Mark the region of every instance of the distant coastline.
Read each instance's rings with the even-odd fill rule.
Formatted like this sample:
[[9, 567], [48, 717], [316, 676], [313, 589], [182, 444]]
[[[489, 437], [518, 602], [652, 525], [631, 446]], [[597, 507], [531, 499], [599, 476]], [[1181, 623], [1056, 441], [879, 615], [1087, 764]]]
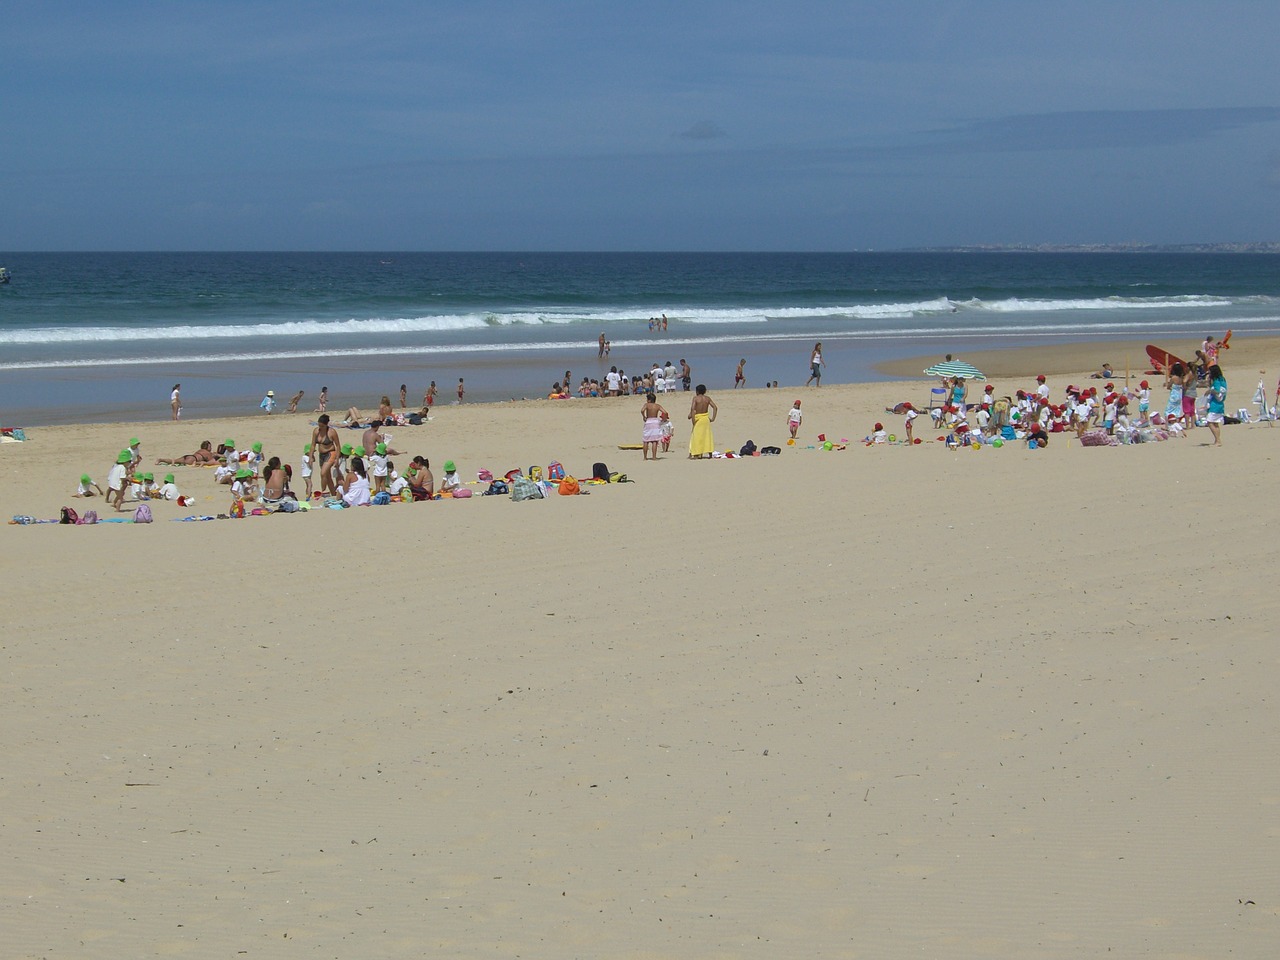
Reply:
[[1001, 253], [1174, 253], [1280, 254], [1280, 242], [1257, 241], [1251, 242], [1190, 243], [1184, 244], [1120, 243], [1064, 244], [1045, 243], [1035, 244], [989, 244], [903, 248], [900, 252], [913, 253], [982, 253], [986, 252]]

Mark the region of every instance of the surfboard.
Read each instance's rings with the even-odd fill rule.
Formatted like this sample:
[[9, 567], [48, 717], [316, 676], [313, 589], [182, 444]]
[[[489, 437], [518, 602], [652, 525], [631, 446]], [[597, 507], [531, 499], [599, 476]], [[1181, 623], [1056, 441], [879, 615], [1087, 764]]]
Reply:
[[1181, 363], [1186, 367], [1186, 363], [1176, 356], [1161, 348], [1151, 345], [1146, 345], [1146, 351], [1156, 373], [1165, 374], [1174, 363]]
[[642, 444], [620, 444], [616, 446], [620, 450], [642, 450], [644, 445]]

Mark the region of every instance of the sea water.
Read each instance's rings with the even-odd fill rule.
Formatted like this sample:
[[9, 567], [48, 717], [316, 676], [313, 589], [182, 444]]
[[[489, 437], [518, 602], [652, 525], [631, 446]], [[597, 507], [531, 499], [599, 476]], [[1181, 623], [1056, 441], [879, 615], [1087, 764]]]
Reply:
[[[406, 383], [411, 405], [435, 379], [442, 403], [454, 399], [458, 377], [465, 377], [467, 402], [544, 395], [565, 374], [600, 377], [611, 365], [637, 375], [655, 362], [689, 360], [697, 380], [714, 388], [730, 385], [738, 359], [747, 358], [748, 385], [803, 383], [813, 342], [823, 341], [828, 383], [877, 380], [873, 364], [894, 357], [1063, 340], [1134, 339], [1192, 341], [1233, 328], [1239, 335], [1280, 330], [1280, 255], [1264, 254], [919, 252], [799, 254], [585, 253], [34, 253], [3, 256], [14, 280], [0, 289], [0, 422], [167, 418], [169, 391], [181, 381], [186, 415], [252, 414], [268, 388], [283, 402], [300, 388], [309, 411], [322, 385], [330, 388], [330, 409], [368, 408]], [[600, 334], [611, 342], [607, 359], [597, 356]], [[667, 330], [650, 330], [650, 320], [666, 315]]]

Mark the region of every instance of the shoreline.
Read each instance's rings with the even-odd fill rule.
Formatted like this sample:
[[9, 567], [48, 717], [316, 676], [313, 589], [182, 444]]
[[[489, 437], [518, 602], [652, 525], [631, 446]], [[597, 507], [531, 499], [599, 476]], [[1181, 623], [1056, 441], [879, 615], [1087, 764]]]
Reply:
[[[329, 413], [340, 416], [352, 405], [367, 413], [383, 392], [369, 386], [377, 380], [395, 400], [400, 382], [409, 384], [410, 409], [414, 409], [428, 380], [436, 378], [439, 392], [436, 409], [452, 407], [458, 374], [468, 381], [465, 405], [540, 399], [566, 369], [573, 369], [575, 382], [585, 375], [601, 377], [613, 364], [631, 372], [647, 368], [648, 363], [688, 356], [694, 371], [693, 383], [705, 382], [712, 391], [730, 389], [737, 358], [746, 355], [749, 386], [776, 379], [780, 389], [796, 390], [807, 376], [808, 340], [788, 339], [692, 346], [657, 340], [617, 351], [602, 360], [584, 349], [544, 356], [522, 355], [515, 358], [467, 357], [451, 362], [446, 376], [438, 365], [389, 363], [382, 372], [370, 372], [367, 357], [340, 362], [245, 363], [229, 372], [211, 371], [207, 365], [125, 368], [61, 368], [57, 370], [8, 371], [1, 395], [14, 395], [0, 406], [0, 421], [6, 426], [38, 427], [84, 423], [168, 423], [168, 395], [173, 382], [182, 382], [186, 422], [253, 415], [266, 388], [275, 389], [279, 415], [300, 383], [306, 392], [298, 411], [311, 417], [320, 384], [330, 386]], [[1055, 334], [1038, 337], [977, 336], [867, 339], [827, 337], [828, 370], [839, 369], [840, 377], [824, 376], [829, 386], [924, 380], [923, 369], [949, 353], [970, 361], [992, 378], [1062, 374], [1095, 370], [1108, 359], [1121, 377], [1128, 358], [1133, 376], [1148, 370], [1143, 342], [1127, 338], [1076, 338]], [[1223, 359], [1229, 371], [1253, 367], [1280, 345], [1280, 336], [1239, 336]], [[43, 393], [62, 401], [21, 406], [13, 400]], [[1184, 345], [1178, 338], [1164, 337], [1159, 341], [1175, 351]], [[202, 388], [222, 391], [209, 397]], [[65, 403], [69, 394], [81, 399]]]

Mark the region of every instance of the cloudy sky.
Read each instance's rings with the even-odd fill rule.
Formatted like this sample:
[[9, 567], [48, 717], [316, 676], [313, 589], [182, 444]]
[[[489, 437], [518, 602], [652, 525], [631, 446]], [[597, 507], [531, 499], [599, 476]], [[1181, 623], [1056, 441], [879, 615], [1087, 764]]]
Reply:
[[837, 250], [987, 243], [1280, 240], [1280, 3], [1160, 0], [1054, 3], [804, 1], [505, 2], [67, 2], [9, 5], [0, 37], [0, 250]]

